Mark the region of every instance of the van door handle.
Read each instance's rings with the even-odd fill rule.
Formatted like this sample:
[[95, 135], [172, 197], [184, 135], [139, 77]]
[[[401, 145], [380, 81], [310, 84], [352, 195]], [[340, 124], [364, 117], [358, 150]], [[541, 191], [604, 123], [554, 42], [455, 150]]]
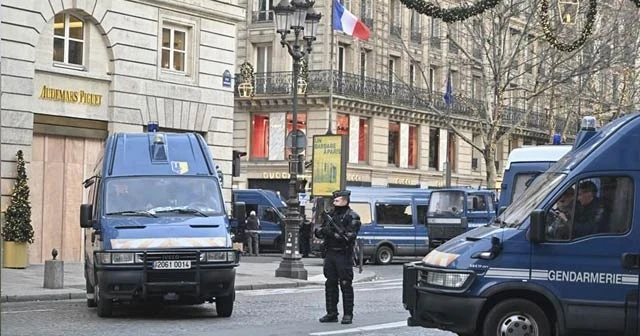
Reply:
[[640, 253], [623, 253], [622, 256], [622, 264], [623, 268], [628, 269], [640, 269]]

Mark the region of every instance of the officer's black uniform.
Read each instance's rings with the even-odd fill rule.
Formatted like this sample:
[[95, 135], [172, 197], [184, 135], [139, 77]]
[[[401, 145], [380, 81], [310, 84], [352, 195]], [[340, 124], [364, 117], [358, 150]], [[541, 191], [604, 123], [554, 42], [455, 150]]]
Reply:
[[[314, 232], [317, 238], [323, 239], [323, 246], [326, 252], [324, 259], [323, 271], [326, 278], [325, 287], [326, 315], [320, 318], [320, 322], [338, 322], [338, 316], [337, 304], [339, 300], [338, 283], [342, 291], [344, 316], [342, 320], [343, 324], [352, 324], [354, 299], [354, 294], [352, 285], [353, 277], [353, 248], [361, 222], [359, 215], [348, 206], [350, 191], [338, 191], [333, 193], [333, 198], [345, 197], [347, 201], [347, 206], [334, 207], [330, 214], [325, 214], [324, 224]], [[329, 220], [333, 221], [340, 229], [338, 230], [330, 225]]]

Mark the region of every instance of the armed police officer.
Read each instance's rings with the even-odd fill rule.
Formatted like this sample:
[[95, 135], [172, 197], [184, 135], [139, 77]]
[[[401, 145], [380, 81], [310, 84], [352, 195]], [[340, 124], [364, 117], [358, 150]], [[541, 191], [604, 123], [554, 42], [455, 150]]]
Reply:
[[318, 320], [322, 322], [338, 322], [338, 313], [337, 306], [339, 299], [338, 284], [341, 288], [343, 301], [343, 313], [342, 324], [351, 324], [353, 317], [354, 293], [352, 285], [353, 277], [353, 249], [361, 223], [359, 215], [349, 207], [350, 191], [337, 191], [333, 193], [333, 202], [334, 208], [329, 214], [325, 213], [323, 225], [314, 231], [317, 238], [323, 239], [323, 247], [325, 252], [323, 268], [323, 272], [326, 279], [325, 286], [326, 314]]

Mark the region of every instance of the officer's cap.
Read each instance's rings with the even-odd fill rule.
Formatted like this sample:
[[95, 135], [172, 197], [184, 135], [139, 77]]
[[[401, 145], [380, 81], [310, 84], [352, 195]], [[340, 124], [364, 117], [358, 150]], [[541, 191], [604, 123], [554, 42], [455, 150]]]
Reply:
[[333, 192], [333, 198], [342, 197], [349, 197], [351, 193], [349, 190], [338, 190]]

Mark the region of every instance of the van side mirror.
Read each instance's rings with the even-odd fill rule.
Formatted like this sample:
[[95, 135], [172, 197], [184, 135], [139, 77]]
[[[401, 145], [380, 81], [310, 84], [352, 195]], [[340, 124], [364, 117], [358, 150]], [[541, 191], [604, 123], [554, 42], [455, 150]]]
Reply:
[[80, 207], [80, 224], [81, 228], [90, 228], [93, 226], [92, 213], [93, 213], [92, 204], [82, 204]]
[[233, 217], [237, 220], [238, 224], [244, 223], [246, 220], [246, 206], [245, 202], [235, 202], [233, 205]]
[[507, 206], [503, 206], [501, 207], [500, 207], [497, 213], [497, 216], [500, 216], [507, 208]]
[[541, 243], [545, 241], [546, 235], [546, 220], [545, 211], [538, 209], [531, 211], [530, 217], [529, 238], [533, 243]]

